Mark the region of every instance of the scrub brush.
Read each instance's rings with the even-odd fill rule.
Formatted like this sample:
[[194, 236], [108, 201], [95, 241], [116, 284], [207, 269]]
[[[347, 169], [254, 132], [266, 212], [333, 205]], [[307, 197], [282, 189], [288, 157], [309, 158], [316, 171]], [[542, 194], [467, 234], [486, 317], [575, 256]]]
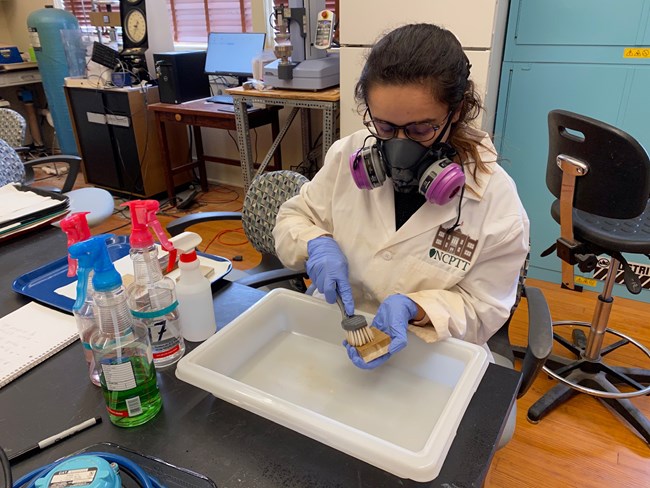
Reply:
[[365, 317], [356, 314], [350, 315], [346, 313], [344, 305], [337, 291], [336, 301], [341, 311], [342, 317], [341, 326], [346, 331], [347, 341], [351, 346], [357, 347], [362, 346], [370, 342], [374, 339], [374, 334], [370, 327], [368, 327]]

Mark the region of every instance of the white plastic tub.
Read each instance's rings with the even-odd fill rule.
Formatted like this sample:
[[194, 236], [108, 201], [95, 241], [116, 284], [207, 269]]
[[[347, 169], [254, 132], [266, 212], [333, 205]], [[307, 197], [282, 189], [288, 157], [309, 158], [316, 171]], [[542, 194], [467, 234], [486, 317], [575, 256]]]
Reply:
[[301, 433], [398, 476], [419, 481], [430, 481], [438, 475], [463, 414], [488, 365], [487, 353], [482, 347], [451, 338], [429, 345], [410, 335], [408, 347], [374, 370], [361, 370], [353, 365], [341, 343], [345, 336], [340, 326], [341, 317], [338, 307], [313, 297], [282, 289], [277, 289], [270, 292], [252, 307], [182, 359], [176, 370], [177, 377], [220, 398]]

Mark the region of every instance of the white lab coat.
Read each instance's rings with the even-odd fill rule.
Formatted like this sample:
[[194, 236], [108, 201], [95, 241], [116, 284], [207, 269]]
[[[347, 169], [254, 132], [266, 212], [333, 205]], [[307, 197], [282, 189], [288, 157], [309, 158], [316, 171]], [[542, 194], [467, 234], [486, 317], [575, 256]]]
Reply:
[[476, 247], [470, 259], [463, 259], [433, 243], [441, 225], [447, 230], [457, 220], [459, 195], [444, 207], [426, 202], [397, 232], [395, 228], [394, 193], [389, 179], [382, 187], [371, 190], [361, 190], [356, 187], [349, 170], [349, 155], [362, 146], [368, 133], [364, 129], [338, 141], [328, 151], [324, 165], [311, 182], [304, 185], [298, 195], [286, 202], [280, 209], [273, 234], [278, 256], [286, 267], [304, 270], [308, 241], [325, 234], [332, 234], [349, 262], [349, 276], [356, 308], [374, 314], [380, 303], [391, 294], [399, 293], [407, 295], [423, 308], [435, 329], [434, 340], [451, 336], [482, 345], [505, 323], [515, 299], [519, 272], [528, 251], [529, 237], [529, 221], [517, 194], [515, 184], [497, 162], [493, 145], [485, 132], [476, 130], [474, 136], [490, 149], [481, 148], [482, 160], [490, 163], [491, 174], [478, 173], [476, 181], [472, 176], [473, 165], [465, 166], [466, 186], [461, 207], [460, 232], [469, 238]]

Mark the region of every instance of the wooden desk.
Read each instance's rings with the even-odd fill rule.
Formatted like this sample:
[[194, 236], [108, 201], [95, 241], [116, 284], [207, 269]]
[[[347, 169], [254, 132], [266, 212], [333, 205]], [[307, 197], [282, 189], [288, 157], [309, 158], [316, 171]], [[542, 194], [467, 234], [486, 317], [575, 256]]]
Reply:
[[243, 174], [244, 188], [247, 189], [250, 183], [253, 166], [252, 161], [252, 152], [249, 131], [252, 120], [245, 110], [245, 103], [263, 103], [267, 105], [283, 107], [291, 107], [291, 111], [284, 125], [275, 139], [267, 155], [261, 163], [257, 174], [262, 172], [270, 160], [273, 153], [280, 144], [299, 110], [301, 114], [303, 159], [307, 156], [310, 143], [308, 129], [308, 109], [321, 109], [323, 116], [323, 140], [322, 147], [323, 161], [328, 150], [336, 137], [335, 116], [340, 104], [340, 88], [336, 87], [320, 91], [272, 90], [261, 91], [253, 90], [245, 90], [241, 87], [225, 90], [233, 97], [237, 127], [238, 141]]
[[[175, 192], [173, 177], [177, 173], [194, 168], [198, 168], [201, 186], [204, 191], [208, 191], [208, 186], [205, 160], [229, 163], [233, 162], [224, 158], [209, 157], [204, 154], [201, 132], [201, 127], [213, 128], [229, 130], [238, 130], [232, 106], [208, 102], [205, 98], [180, 104], [157, 103], [149, 105], [148, 109], [154, 112], [160, 143], [167, 186], [168, 197], [174, 200]], [[165, 123], [183, 124], [191, 127], [196, 149], [196, 160], [179, 166], [173, 166], [171, 162], [169, 144], [166, 136]], [[278, 109], [246, 109], [245, 104], [243, 109], [249, 121], [247, 129], [271, 124], [273, 137], [277, 137], [279, 126]], [[281, 152], [272, 147], [276, 164], [281, 165]], [[242, 160], [242, 169], [244, 164]]]

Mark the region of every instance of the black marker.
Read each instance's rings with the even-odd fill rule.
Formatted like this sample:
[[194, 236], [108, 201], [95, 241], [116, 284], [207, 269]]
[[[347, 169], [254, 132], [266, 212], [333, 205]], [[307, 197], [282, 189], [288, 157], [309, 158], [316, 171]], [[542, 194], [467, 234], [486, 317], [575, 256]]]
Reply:
[[52, 436], [42, 440], [36, 444], [9, 456], [9, 461], [13, 464], [40, 452], [48, 447], [61, 441], [86, 429], [102, 422], [102, 418], [98, 416], [87, 420], [79, 424]]

